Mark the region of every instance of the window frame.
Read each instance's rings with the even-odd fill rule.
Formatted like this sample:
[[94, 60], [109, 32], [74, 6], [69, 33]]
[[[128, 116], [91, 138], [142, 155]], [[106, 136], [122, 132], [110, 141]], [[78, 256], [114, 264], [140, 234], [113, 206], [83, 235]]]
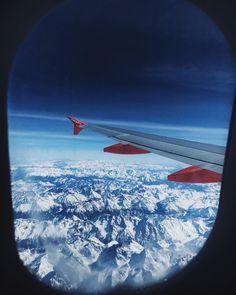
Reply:
[[[3, 48], [1, 56], [0, 79], [0, 104], [1, 108], [0, 125], [1, 142], [0, 147], [0, 161], [1, 165], [0, 172], [1, 178], [0, 195], [0, 273], [1, 287], [3, 294], [43, 294], [70, 294], [66, 292], [56, 290], [42, 283], [28, 271], [19, 258], [14, 235], [14, 219], [11, 195], [11, 189], [10, 168], [8, 150], [7, 104], [8, 78], [11, 69], [11, 65], [18, 47], [23, 39], [35, 24], [51, 9], [65, 1], [61, 0], [33, 0], [20, 0], [16, 1], [3, 1], [3, 8], [1, 12], [2, 31], [0, 37]], [[223, 294], [232, 289], [236, 290], [234, 282], [234, 261], [236, 261], [236, 242], [233, 238], [236, 231], [236, 221], [234, 217], [236, 205], [236, 200], [234, 192], [236, 169], [236, 101], [234, 100], [227, 147], [219, 208], [214, 227], [205, 245], [196, 257], [182, 270], [177, 273], [168, 281], [149, 287], [138, 289], [117, 288], [109, 293], [114, 294], [166, 294], [213, 294]], [[236, 9], [231, 0], [193, 0], [192, 2], [197, 5], [211, 17], [223, 32], [231, 47], [234, 58], [236, 57]]]

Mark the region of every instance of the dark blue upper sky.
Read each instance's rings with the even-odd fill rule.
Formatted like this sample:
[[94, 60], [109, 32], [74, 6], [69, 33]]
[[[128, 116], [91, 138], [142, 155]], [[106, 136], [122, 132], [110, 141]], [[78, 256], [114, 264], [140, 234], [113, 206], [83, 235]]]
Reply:
[[[113, 0], [75, 0], [67, 2], [54, 10], [37, 25], [23, 43], [19, 50], [13, 67], [9, 90], [9, 112], [19, 114], [38, 114], [64, 117], [70, 113], [80, 117], [101, 120], [135, 121], [188, 126], [223, 128], [228, 127], [234, 90], [234, 68], [229, 49], [223, 35], [212, 21], [199, 9], [185, 1], [179, 0]], [[30, 126], [18, 118], [9, 123], [14, 128], [20, 124], [24, 130]], [[43, 131], [35, 122], [31, 127]]]

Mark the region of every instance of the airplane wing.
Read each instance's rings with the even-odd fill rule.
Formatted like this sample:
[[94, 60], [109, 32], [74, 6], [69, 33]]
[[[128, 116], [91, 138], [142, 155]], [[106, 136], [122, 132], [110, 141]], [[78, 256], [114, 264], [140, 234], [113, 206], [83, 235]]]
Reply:
[[150, 134], [103, 125], [96, 125], [82, 122], [72, 116], [67, 117], [70, 119], [74, 126], [74, 134], [79, 134], [79, 132], [86, 128], [104, 135], [120, 143], [104, 148], [104, 152], [119, 154], [140, 154], [153, 153], [178, 161], [191, 165], [191, 166], [176, 172], [168, 176], [168, 180], [172, 181], [194, 183], [201, 183], [220, 182], [222, 177], [225, 153], [225, 147], [209, 144], [185, 140]]

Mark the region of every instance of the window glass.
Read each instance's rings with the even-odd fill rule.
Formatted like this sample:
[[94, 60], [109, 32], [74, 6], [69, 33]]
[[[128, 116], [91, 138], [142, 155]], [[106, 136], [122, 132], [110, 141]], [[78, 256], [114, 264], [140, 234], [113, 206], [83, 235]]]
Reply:
[[9, 132], [13, 206], [15, 219], [15, 236], [20, 258], [26, 267], [42, 281], [58, 289], [89, 292], [106, 291], [118, 286], [142, 287], [168, 279], [195, 257], [206, 241], [214, 224], [219, 202], [224, 155], [232, 106], [235, 77], [234, 66], [229, 47], [222, 33], [206, 14], [188, 2], [180, 0], [152, 0], [88, 1], [70, 0], [53, 10], [34, 27], [17, 52], [10, 79], [8, 98]]

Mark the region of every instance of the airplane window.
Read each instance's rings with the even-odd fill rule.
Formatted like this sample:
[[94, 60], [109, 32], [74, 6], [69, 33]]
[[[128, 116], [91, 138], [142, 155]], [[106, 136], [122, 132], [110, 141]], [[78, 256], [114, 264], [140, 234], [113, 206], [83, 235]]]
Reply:
[[189, 2], [180, 0], [122, 0], [118, 1], [70, 0], [59, 6], [42, 19], [32, 30], [19, 48], [12, 68], [8, 94], [8, 108], [12, 193], [15, 221], [15, 237], [20, 258], [29, 271], [43, 282], [55, 288], [69, 291], [94, 292], [108, 291], [118, 286], [141, 287], [168, 280], [191, 261], [204, 245], [214, 225], [218, 209], [225, 152], [235, 84], [235, 70], [229, 47], [222, 33], [207, 15]]

